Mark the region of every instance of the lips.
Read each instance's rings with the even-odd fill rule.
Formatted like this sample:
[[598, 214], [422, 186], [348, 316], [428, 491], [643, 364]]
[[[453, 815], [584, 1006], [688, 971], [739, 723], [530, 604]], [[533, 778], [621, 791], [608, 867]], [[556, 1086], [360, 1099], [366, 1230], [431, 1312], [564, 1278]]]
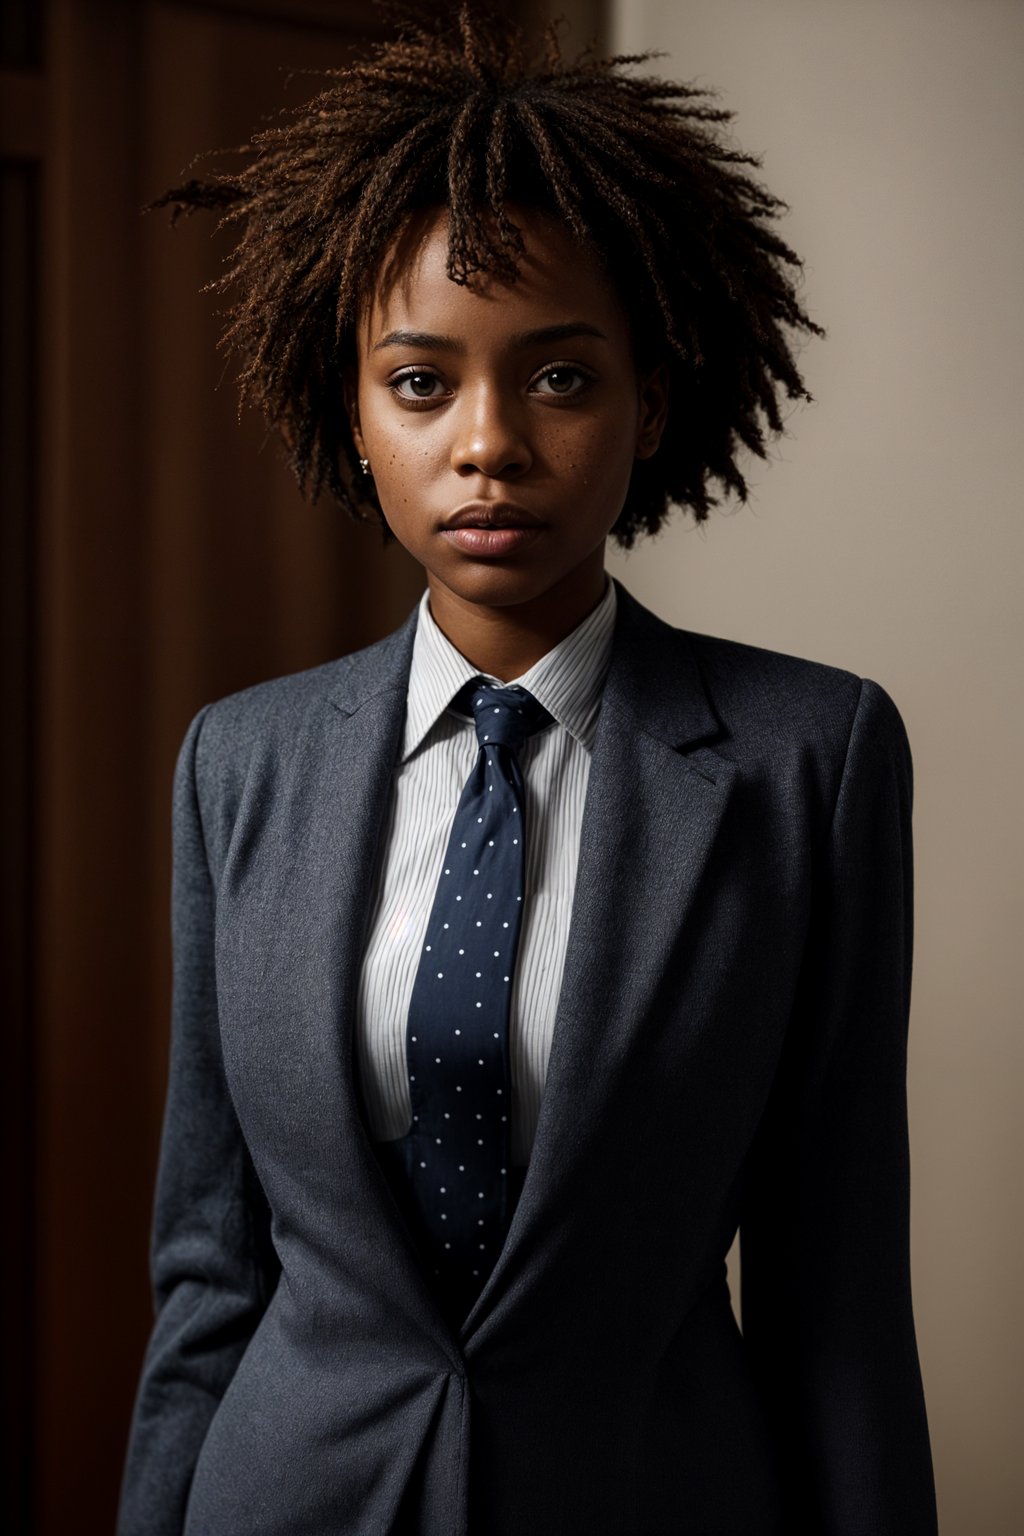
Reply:
[[511, 503], [499, 502], [472, 502], [462, 506], [445, 519], [442, 526], [444, 531], [466, 528], [498, 529], [517, 528], [538, 528], [542, 525], [535, 515]]
[[492, 558], [510, 555], [531, 543], [541, 534], [544, 526], [535, 515], [510, 503], [476, 502], [461, 506], [442, 523], [441, 534], [449, 543], [464, 553], [475, 557]]

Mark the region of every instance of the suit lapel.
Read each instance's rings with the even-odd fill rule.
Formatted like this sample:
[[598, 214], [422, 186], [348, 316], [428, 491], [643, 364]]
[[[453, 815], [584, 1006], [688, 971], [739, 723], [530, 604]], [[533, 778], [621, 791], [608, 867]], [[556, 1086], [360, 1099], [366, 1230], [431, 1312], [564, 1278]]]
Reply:
[[537, 1132], [523, 1191], [505, 1246], [464, 1332], [484, 1327], [544, 1248], [546, 1232], [557, 1218], [559, 1188], [602, 1124], [602, 1105], [658, 1004], [670, 954], [692, 910], [730, 795], [735, 769], [704, 743], [719, 733], [685, 635], [658, 620], [619, 587], [619, 611], [588, 783], [567, 954]]
[[[707, 745], [718, 731], [685, 635], [658, 620], [619, 587], [616, 630], [590, 770], [568, 947], [539, 1122], [523, 1192], [503, 1252], [463, 1330], [463, 1342], [493, 1325], [543, 1251], [546, 1232], [559, 1217], [559, 1190], [575, 1165], [585, 1159], [588, 1134], [599, 1134], [603, 1105], [658, 1000], [667, 960], [693, 906], [729, 797], [734, 769]], [[354, 1072], [356, 998], [379, 849], [401, 739], [416, 614], [393, 637], [341, 664], [324, 704], [323, 735], [296, 748], [296, 762], [313, 791], [301, 798], [303, 826], [281, 829], [280, 845], [295, 850], [306, 916], [301, 934], [287, 924], [266, 937], [266, 951], [293, 998], [309, 998], [309, 1008], [292, 1012], [290, 1055], [342, 1095], [332, 1115], [338, 1141], [332, 1164], [363, 1213], [360, 1231], [369, 1251], [385, 1255], [404, 1307], [446, 1345], [446, 1335], [365, 1129]]]
[[[338, 941], [331, 962], [337, 981], [339, 1075], [344, 1101], [340, 1123], [344, 1128], [343, 1164], [354, 1171], [353, 1193], [360, 1210], [360, 1230], [375, 1269], [386, 1254], [384, 1270], [401, 1295], [403, 1306], [450, 1351], [449, 1335], [427, 1287], [418, 1260], [366, 1130], [356, 1075], [355, 1027], [360, 970], [374, 894], [375, 875], [405, 719], [408, 679], [416, 622], [415, 610], [404, 626], [380, 646], [353, 659], [356, 664], [331, 692], [335, 737], [333, 792], [346, 811], [337, 822], [329, 850], [330, 863], [343, 879], [344, 887], [336, 895]], [[326, 823], [328, 818], [317, 812], [316, 820]]]
[[[227, 1031], [225, 1046], [240, 1077], [251, 1077], [244, 1096], [273, 1118], [277, 1105], [264, 1099], [264, 1092], [293, 1095], [297, 1103], [313, 1091], [332, 1096], [324, 1124], [339, 1125], [338, 1084], [350, 1078], [346, 1062], [363, 932], [372, 891], [375, 853], [387, 807], [391, 770], [400, 745], [412, 627], [410, 623], [382, 644], [324, 670], [330, 683], [291, 709], [286, 735], [269, 723], [249, 764], [219, 886], [218, 959], [225, 1004], [235, 1028]], [[278, 1075], [267, 1082], [257, 1068], [264, 1054], [277, 1062]]]
[[[405, 1229], [367, 1134], [356, 1080], [354, 1031], [361, 961], [372, 904], [377, 857], [401, 744], [416, 613], [386, 641], [330, 667], [328, 688], [312, 701], [304, 724], [284, 742], [272, 742], [259, 784], [237, 823], [222, 898], [231, 911], [221, 924], [220, 963], [237, 1022], [226, 1036], [246, 1115], [261, 1122], [254, 1143], [265, 1147], [290, 1138], [280, 1164], [300, 1163], [306, 1195], [333, 1225], [338, 1206], [358, 1214], [345, 1228], [348, 1262], [386, 1277], [393, 1303], [456, 1359], [448, 1332], [430, 1298]], [[272, 922], [253, 922], [253, 913], [267, 908], [266, 891], [273, 891]], [[274, 1061], [273, 1074], [261, 1070], [265, 1061]]]

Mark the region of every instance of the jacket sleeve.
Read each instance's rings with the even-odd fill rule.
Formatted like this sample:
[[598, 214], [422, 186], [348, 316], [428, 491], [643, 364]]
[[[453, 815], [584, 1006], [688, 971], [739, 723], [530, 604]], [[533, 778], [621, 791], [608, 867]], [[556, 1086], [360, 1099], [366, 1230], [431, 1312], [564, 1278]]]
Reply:
[[192, 722], [179, 755], [174, 781], [172, 918], [173, 984], [170, 1073], [164, 1116], [152, 1230], [151, 1269], [156, 1315], [138, 1389], [121, 1492], [117, 1536], [181, 1536], [194, 1468], [210, 1421], [267, 1304], [279, 1270], [270, 1239], [269, 1213], [238, 1123], [225, 1080], [219, 1040], [214, 957], [215, 899], [198, 806], [195, 767], [205, 710]]
[[910, 1189], [906, 1073], [913, 931], [911, 826], [912, 762], [903, 722], [888, 696], [875, 682], [863, 681], [831, 820], [818, 862], [817, 885], [798, 997], [770, 1099], [751, 1154], [741, 1216], [741, 1307], [744, 1342], [781, 1471], [788, 1530], [803, 1529], [821, 1536], [935, 1536], [936, 1514], [930, 1446], [912, 1310], [909, 1243]]

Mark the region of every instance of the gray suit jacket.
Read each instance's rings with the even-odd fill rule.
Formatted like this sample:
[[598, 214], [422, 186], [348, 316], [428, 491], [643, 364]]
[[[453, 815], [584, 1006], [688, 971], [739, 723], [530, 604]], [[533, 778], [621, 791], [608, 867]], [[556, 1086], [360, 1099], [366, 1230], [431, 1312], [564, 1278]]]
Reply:
[[[378, 646], [219, 701], [196, 716], [181, 751], [175, 785], [173, 1047], [153, 1232], [156, 1318], [138, 1394], [122, 1495], [119, 1536], [669, 1536], [780, 1536], [797, 1530], [839, 1536], [928, 1536], [936, 1530], [930, 1451], [911, 1306], [905, 1066], [912, 947], [911, 760], [900, 716], [881, 687], [840, 670], [667, 626], [620, 590], [617, 626], [589, 781], [572, 924], [540, 1121], [521, 1199], [497, 1267], [457, 1335], [442, 1322], [364, 1127], [353, 1066], [354, 1002], [379, 838], [401, 735], [415, 617]], [[723, 1260], [741, 1227], [743, 1334], [734, 1323]]]

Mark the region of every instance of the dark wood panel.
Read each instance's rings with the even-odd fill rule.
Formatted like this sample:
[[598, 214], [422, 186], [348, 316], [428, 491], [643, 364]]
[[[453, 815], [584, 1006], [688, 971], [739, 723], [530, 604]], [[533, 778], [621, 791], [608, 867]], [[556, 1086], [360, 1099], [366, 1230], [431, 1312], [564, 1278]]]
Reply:
[[38, 254], [38, 166], [0, 161], [0, 508], [0, 708], [4, 723], [4, 746], [0, 756], [0, 1078], [4, 1090], [0, 1122], [0, 1182], [6, 1253], [0, 1272], [3, 1370], [0, 1374], [3, 1434], [0, 1456], [0, 1517], [8, 1533], [28, 1530], [33, 1382], [32, 1360], [34, 1213], [33, 1107], [36, 1101], [32, 970], [34, 892], [32, 831], [37, 811], [33, 770], [35, 758], [36, 608], [35, 530], [38, 516], [37, 454]]
[[39, 161], [44, 153], [46, 129], [45, 120], [45, 86], [42, 76], [26, 71], [2, 67], [0, 71], [0, 156], [6, 159], [25, 159]]
[[308, 38], [316, 28], [326, 31], [333, 37], [344, 35], [365, 37], [383, 31], [382, 19], [374, 5], [368, 3], [358, 7], [349, 0], [294, 0], [289, 4], [283, 4], [281, 0], [173, 0], [176, 8], [205, 11], [230, 17], [239, 22], [266, 22], [279, 34], [288, 27], [300, 28]]
[[138, 1261], [138, 1223], [147, 1221], [140, 1167], [152, 1138], [148, 1106], [139, 1085], [138, 1045], [158, 1004], [152, 973], [157, 944], [146, 826], [148, 807], [147, 549], [139, 427], [145, 388], [138, 321], [137, 142], [143, 87], [139, 75], [140, 14], [132, 1], [62, 0], [53, 6], [47, 76], [50, 116], [44, 179], [42, 504], [39, 534], [40, 624], [37, 781], [41, 814], [36, 852], [38, 948], [36, 979], [36, 1262], [34, 1532], [111, 1530], [125, 1383], [134, 1365], [134, 1330], [145, 1326], [146, 1304], [125, 1282]]
[[38, 69], [43, 61], [45, 8], [35, 0], [5, 0], [0, 7], [0, 66], [16, 69]]

